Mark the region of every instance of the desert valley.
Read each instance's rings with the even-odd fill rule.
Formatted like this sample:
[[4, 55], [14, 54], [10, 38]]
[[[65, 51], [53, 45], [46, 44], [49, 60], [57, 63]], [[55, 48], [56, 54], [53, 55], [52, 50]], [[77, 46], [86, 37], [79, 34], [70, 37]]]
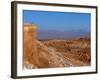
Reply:
[[52, 68], [69, 67], [73, 67], [86, 66], [90, 66], [91, 64], [91, 50], [90, 43], [91, 45], [90, 41], [91, 42], [90, 38], [80, 38], [82, 37], [75, 39], [49, 39], [39, 40], [36, 38], [37, 34], [37, 27], [35, 25], [31, 24], [26, 24], [28, 25], [24, 25], [24, 51], [23, 64], [23, 68], [26, 69], [44, 68]]

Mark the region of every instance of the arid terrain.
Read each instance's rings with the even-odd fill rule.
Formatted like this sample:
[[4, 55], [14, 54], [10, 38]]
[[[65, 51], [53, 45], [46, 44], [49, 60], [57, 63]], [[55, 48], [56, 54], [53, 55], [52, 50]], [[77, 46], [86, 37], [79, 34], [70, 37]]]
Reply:
[[90, 64], [91, 62], [91, 55], [90, 48], [91, 50], [90, 43], [90, 39], [88, 38], [84, 38], [72, 39], [70, 40], [66, 39], [62, 40], [64, 39], [58, 40], [54, 39], [50, 40], [37, 40], [36, 37], [37, 36], [36, 33], [36, 29], [35, 25], [24, 25], [24, 55], [23, 59], [24, 57], [23, 65], [24, 69], [28, 69], [41, 68], [52, 68], [67, 67], [71, 67], [84, 66], [88, 66], [92, 64]]

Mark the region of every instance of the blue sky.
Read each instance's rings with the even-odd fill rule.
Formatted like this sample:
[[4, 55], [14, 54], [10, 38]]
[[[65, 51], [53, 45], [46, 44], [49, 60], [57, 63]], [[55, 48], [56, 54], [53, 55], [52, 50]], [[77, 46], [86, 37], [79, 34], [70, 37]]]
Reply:
[[90, 26], [91, 15], [88, 13], [75, 13], [71, 12], [73, 13], [69, 12], [56, 12], [42, 11], [35, 11], [27, 10], [23, 10], [23, 16], [24, 24], [26, 23], [30, 23], [34, 24], [39, 28], [37, 29], [44, 30], [58, 30], [62, 31], [75, 30], [81, 30], [90, 31], [90, 28], [91, 24]]

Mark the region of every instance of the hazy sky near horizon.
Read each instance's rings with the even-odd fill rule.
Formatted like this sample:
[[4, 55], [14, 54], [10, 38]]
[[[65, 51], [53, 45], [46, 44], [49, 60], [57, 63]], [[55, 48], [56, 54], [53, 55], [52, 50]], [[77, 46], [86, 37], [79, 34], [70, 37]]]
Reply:
[[40, 30], [57, 30], [61, 31], [76, 30], [81, 30], [90, 31], [91, 18], [91, 14], [87, 13], [81, 13], [65, 12], [59, 12], [43, 11], [39, 11], [27, 10], [23, 10], [23, 18], [24, 24], [27, 23], [35, 24], [38, 28]]

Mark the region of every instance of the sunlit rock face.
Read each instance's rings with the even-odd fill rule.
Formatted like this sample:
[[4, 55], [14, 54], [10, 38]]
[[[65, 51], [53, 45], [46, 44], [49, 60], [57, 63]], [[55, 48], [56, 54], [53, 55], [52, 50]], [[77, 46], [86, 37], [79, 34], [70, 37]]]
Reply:
[[23, 42], [24, 51], [23, 49], [24, 53], [24, 64], [28, 64], [26, 63], [31, 64], [33, 64], [35, 60], [34, 58], [33, 58], [36, 53], [37, 53], [36, 46], [36, 26], [32, 24], [26, 24], [23, 26], [24, 30], [24, 34], [23, 32], [24, 39], [23, 37], [24, 41], [24, 44]]

